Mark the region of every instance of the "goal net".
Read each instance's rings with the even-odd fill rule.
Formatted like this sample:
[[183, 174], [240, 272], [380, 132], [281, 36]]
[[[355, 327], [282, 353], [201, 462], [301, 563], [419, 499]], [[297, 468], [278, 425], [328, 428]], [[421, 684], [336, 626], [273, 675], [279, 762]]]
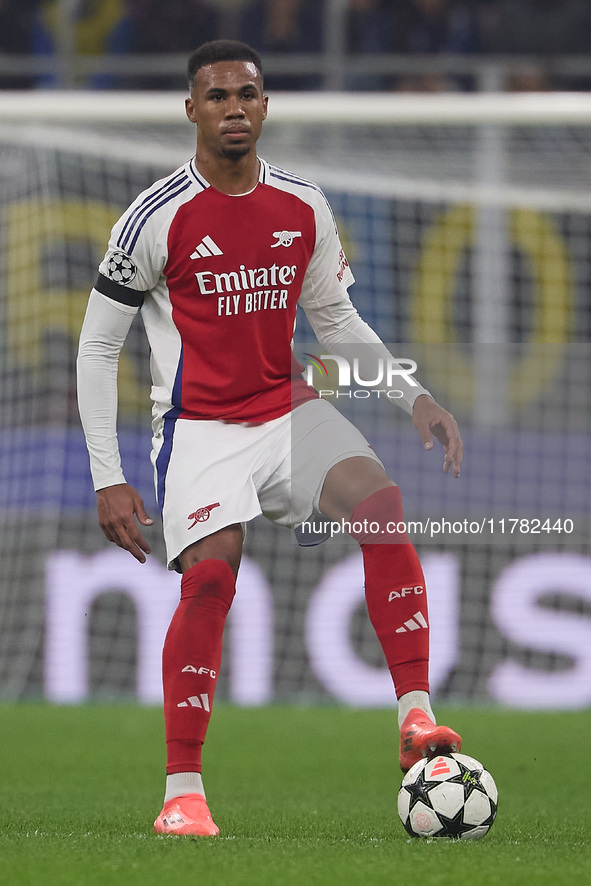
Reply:
[[[350, 292], [361, 314], [399, 355], [416, 359], [418, 379], [459, 419], [466, 445], [466, 463], [459, 481], [442, 474], [440, 453], [425, 453], [407, 415], [367, 396], [368, 388], [338, 390], [338, 380], [312, 375], [361, 426], [401, 489], [430, 592], [433, 691], [436, 698], [538, 707], [582, 707], [591, 703], [590, 408], [591, 354], [591, 101], [585, 95], [313, 95], [273, 95], [260, 152], [266, 159], [320, 183], [329, 197], [357, 283]], [[160, 698], [160, 655], [163, 636], [179, 595], [179, 577], [167, 571], [158, 524], [149, 534], [154, 553], [145, 567], [105, 541], [98, 527], [84, 441], [77, 414], [74, 367], [77, 339], [90, 289], [113, 222], [141, 190], [191, 157], [195, 134], [184, 118], [181, 94], [0, 94], [0, 228], [2, 239], [0, 312], [0, 693], [3, 698], [44, 697], [56, 703], [122, 697], [156, 704]], [[360, 552], [341, 534], [319, 547], [299, 548], [292, 534], [259, 518], [249, 527], [238, 591], [229, 620], [219, 697], [245, 706], [285, 700], [385, 706], [394, 703], [389, 677], [365, 613]], [[158, 521], [150, 462], [149, 354], [140, 319], [133, 326], [120, 361], [119, 426], [124, 471]], [[299, 351], [322, 357], [302, 316], [295, 339]]]

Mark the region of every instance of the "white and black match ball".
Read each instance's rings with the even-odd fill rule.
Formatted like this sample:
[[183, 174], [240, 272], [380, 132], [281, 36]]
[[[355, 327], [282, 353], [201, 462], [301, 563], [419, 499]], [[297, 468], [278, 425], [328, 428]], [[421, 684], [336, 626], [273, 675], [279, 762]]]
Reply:
[[137, 271], [136, 266], [126, 254], [119, 252], [115, 252], [109, 257], [107, 265], [107, 272], [109, 279], [116, 283], [123, 285], [127, 285], [135, 278]]
[[402, 822], [408, 834], [414, 837], [445, 837], [453, 839], [480, 839], [489, 831], [496, 817], [498, 802], [498, 792], [493, 778], [480, 762], [469, 756], [459, 753], [452, 753], [418, 761], [405, 775], [398, 796], [398, 811]]

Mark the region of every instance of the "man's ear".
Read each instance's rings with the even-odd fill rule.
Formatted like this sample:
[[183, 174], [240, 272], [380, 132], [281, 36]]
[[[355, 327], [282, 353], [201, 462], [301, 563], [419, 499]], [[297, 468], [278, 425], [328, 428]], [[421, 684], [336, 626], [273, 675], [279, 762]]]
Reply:
[[187, 118], [193, 123], [196, 123], [195, 114], [195, 109], [194, 102], [192, 96], [185, 99], [185, 109]]

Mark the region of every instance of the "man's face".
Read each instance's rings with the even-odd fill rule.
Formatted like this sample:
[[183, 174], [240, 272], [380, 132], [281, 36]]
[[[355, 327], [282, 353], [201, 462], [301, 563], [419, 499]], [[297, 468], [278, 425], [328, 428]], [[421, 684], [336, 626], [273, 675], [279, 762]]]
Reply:
[[186, 100], [186, 110], [189, 120], [197, 125], [197, 149], [221, 157], [238, 159], [253, 150], [261, 133], [262, 125], [266, 117], [268, 97], [263, 94], [261, 75], [254, 64], [244, 61], [228, 61], [205, 66], [198, 70], [190, 98]]

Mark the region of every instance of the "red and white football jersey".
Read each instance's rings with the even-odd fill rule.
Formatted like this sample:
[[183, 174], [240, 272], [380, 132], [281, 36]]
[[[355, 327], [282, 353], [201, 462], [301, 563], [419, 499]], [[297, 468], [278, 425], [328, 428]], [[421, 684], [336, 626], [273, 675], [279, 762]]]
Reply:
[[114, 226], [95, 288], [111, 299], [130, 306], [140, 306], [151, 350], [152, 394], [156, 423], [164, 418], [213, 419], [245, 422], [272, 420], [317, 394], [299, 377], [302, 369], [291, 349], [298, 299], [305, 310], [338, 302], [354, 280], [343, 252], [332, 211], [318, 186], [262, 161], [258, 186], [247, 195], [229, 196], [210, 186], [199, 174], [193, 160], [142, 193]]

